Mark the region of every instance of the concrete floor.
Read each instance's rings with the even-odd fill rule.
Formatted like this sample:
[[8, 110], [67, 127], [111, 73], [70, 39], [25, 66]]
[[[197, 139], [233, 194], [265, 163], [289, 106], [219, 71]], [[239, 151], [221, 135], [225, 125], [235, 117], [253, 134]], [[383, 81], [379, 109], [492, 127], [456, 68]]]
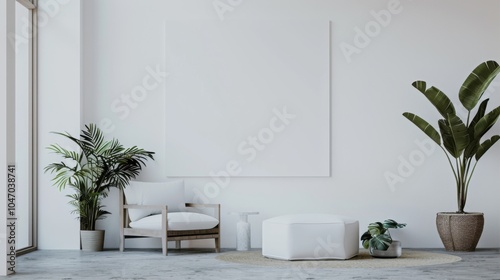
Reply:
[[[15, 275], [5, 277], [9, 279], [157, 279], [306, 279], [396, 279], [400, 280], [409, 279], [495, 279], [500, 280], [500, 249], [484, 249], [469, 253], [450, 253], [461, 257], [462, 261], [450, 264], [407, 268], [379, 269], [298, 269], [263, 267], [223, 262], [215, 259], [216, 254], [211, 250], [206, 249], [200, 250], [193, 249], [169, 250], [169, 256], [164, 257], [159, 250], [134, 250], [130, 249], [123, 252], [112, 250], [97, 252], [65, 251], [39, 250], [19, 257]], [[433, 252], [446, 253], [442, 250], [426, 250]]]

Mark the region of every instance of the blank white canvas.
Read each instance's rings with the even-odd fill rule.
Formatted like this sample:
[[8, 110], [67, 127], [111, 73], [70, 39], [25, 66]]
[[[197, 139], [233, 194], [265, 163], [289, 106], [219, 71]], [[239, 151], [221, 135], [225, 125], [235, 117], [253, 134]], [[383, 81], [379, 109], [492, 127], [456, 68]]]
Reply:
[[[232, 176], [330, 176], [330, 30], [328, 21], [296, 20], [263, 21], [258, 20], [225, 21], [209, 20], [165, 21], [165, 62], [168, 75], [166, 86], [166, 138], [167, 176], [193, 176], [208, 177], [228, 173]], [[283, 119], [284, 110], [289, 117]]]

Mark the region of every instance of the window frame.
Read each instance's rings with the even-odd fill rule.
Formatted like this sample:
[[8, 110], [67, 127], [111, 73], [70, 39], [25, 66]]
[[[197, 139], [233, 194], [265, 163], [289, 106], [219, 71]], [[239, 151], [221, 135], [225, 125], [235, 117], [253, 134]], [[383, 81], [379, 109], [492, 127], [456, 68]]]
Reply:
[[30, 94], [30, 125], [31, 138], [30, 140], [31, 168], [30, 172], [31, 177], [29, 181], [31, 186], [30, 191], [30, 218], [31, 224], [29, 228], [30, 244], [29, 246], [16, 250], [17, 255], [25, 254], [37, 250], [38, 228], [38, 206], [37, 202], [38, 194], [37, 190], [38, 182], [38, 178], [37, 174], [38, 168], [38, 152], [37, 145], [38, 141], [37, 134], [38, 129], [37, 114], [37, 106], [38, 102], [37, 97], [37, 80], [38, 34], [37, 30], [38, 26], [37, 4], [39, 0], [15, 0], [20, 4], [27, 8], [30, 12], [30, 24], [31, 36], [28, 36], [29, 43], [29, 62], [30, 82], [29, 86]]

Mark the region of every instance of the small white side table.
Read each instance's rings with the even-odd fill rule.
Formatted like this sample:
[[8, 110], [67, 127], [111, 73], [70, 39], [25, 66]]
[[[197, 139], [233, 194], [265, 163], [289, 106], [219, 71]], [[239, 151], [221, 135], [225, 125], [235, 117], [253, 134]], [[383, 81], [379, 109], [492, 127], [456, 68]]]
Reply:
[[239, 216], [239, 220], [237, 223], [237, 236], [236, 240], [237, 242], [237, 246], [236, 250], [239, 251], [246, 251], [250, 250], [251, 246], [251, 226], [248, 222], [248, 215], [256, 215], [260, 213], [258, 212], [230, 212], [229, 214], [233, 215], [237, 215]]

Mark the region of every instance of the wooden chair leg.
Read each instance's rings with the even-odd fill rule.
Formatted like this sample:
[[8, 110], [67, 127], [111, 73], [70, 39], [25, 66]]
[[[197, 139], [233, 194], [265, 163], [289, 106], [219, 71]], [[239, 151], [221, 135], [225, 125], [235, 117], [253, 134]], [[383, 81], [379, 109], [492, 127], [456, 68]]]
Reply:
[[220, 238], [215, 238], [215, 252], [218, 253], [220, 252]]
[[167, 237], [163, 237], [161, 238], [162, 240], [162, 252], [164, 256], [167, 256], [168, 254], [168, 242]]
[[124, 250], [124, 248], [125, 238], [123, 234], [120, 236], [120, 252], [123, 252]]
[[181, 241], [180, 240], [176, 240], [176, 246], [175, 244], [176, 248], [177, 249], [181, 249]]
[[162, 219], [162, 233], [161, 237], [162, 241], [162, 251], [164, 256], [167, 256], [168, 254], [168, 209], [166, 205], [164, 210], [163, 208], [162, 211], [161, 217]]

